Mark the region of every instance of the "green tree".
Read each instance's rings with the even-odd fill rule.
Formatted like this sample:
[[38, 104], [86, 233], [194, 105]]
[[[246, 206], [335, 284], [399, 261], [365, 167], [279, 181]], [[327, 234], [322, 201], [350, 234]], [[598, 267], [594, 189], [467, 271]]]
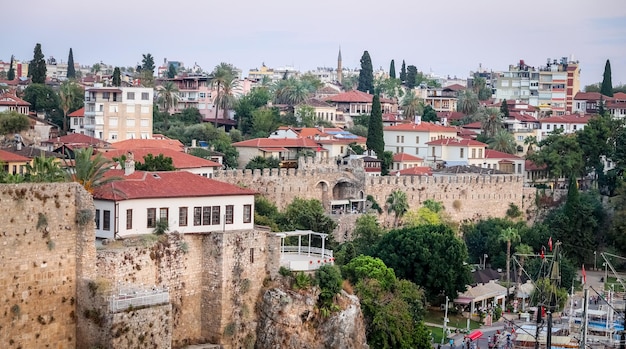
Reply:
[[401, 102], [401, 106], [405, 120], [414, 121], [416, 115], [422, 114], [424, 110], [420, 110], [421, 106], [420, 99], [418, 98], [413, 90], [409, 90], [404, 96]]
[[467, 116], [468, 115], [473, 115], [478, 110], [479, 104], [478, 96], [470, 89], [463, 89], [459, 94], [457, 104], [457, 111], [462, 113]]
[[387, 78], [383, 76], [381, 76], [374, 79], [374, 94], [380, 94], [388, 98], [394, 99], [398, 97], [401, 97], [405, 94], [402, 88], [401, 83], [398, 79]]
[[28, 117], [15, 111], [5, 111], [0, 113], [0, 134], [5, 135], [12, 135], [29, 129], [30, 123]]
[[148, 154], [143, 157], [144, 163], [136, 162], [135, 169], [143, 171], [175, 171], [176, 169], [173, 163], [173, 159], [170, 157], [165, 157], [162, 153], [155, 157], [153, 154]]
[[527, 255], [529, 255], [533, 253], [533, 251], [532, 247], [526, 244], [520, 244], [516, 246], [515, 251], [519, 258], [519, 262], [520, 266], [518, 269], [518, 274], [516, 279], [517, 281], [515, 295], [519, 289], [523, 275], [521, 274], [523, 273], [526, 256]]
[[355, 251], [355, 255], [373, 255], [375, 245], [379, 242], [383, 235], [384, 231], [378, 222], [377, 217], [371, 214], [366, 214], [357, 218], [354, 229], [352, 242]]
[[34, 158], [31, 165], [29, 162], [26, 166], [26, 173], [25, 177], [28, 182], [61, 182], [66, 180], [66, 174], [54, 157], [47, 157], [43, 154]]
[[490, 88], [486, 85], [486, 81], [484, 78], [480, 77], [475, 77], [473, 81], [473, 85], [472, 87], [474, 92], [478, 97], [479, 101], [484, 101], [490, 99], [492, 95], [492, 92]]
[[[222, 62], [216, 66], [210, 76], [211, 84], [216, 88], [216, 94], [214, 102], [215, 110], [215, 124], [217, 128], [217, 123], [219, 111], [221, 106], [229, 103], [223, 103], [226, 101], [230, 102], [229, 98], [225, 96], [223, 87], [228, 84], [231, 88], [235, 85], [234, 81], [236, 78], [235, 68], [230, 64]], [[226, 110], [223, 110], [223, 115], [225, 114]], [[232, 89], [230, 92], [232, 93]]]
[[549, 177], [555, 180], [555, 186], [558, 178], [565, 177], [576, 177], [582, 173], [585, 165], [582, 150], [575, 134], [562, 135], [559, 128], [551, 133], [538, 144], [540, 150], [530, 155], [527, 155], [527, 159], [533, 161], [536, 165], [541, 166], [546, 165]]
[[176, 77], [177, 73], [176, 69], [173, 64], [170, 63], [168, 67], [167, 78], [172, 79]]
[[597, 181], [599, 176], [604, 176], [604, 166], [603, 157], [610, 158], [614, 152], [614, 131], [619, 129], [618, 123], [613, 121], [611, 117], [606, 115], [601, 115], [590, 119], [584, 129], [577, 131], [577, 137], [583, 157], [585, 170], [586, 173], [593, 173]]
[[276, 108], [262, 108], [256, 110], [252, 112], [252, 128], [254, 131], [253, 136], [258, 137], [264, 138], [269, 136], [273, 132], [277, 129], [280, 124], [280, 116]]
[[501, 103], [500, 109], [500, 113], [503, 118], [507, 119], [511, 116], [510, 115], [508, 106], [506, 98]]
[[409, 65], [407, 68], [406, 79], [405, 83], [409, 89], [412, 89], [417, 86], [417, 76], [418, 72], [417, 67], [413, 65]]
[[405, 61], [403, 60], [401, 67], [400, 76], [399, 76], [402, 83], [406, 82], [407, 78], [407, 74]]
[[96, 190], [121, 179], [120, 177], [112, 176], [105, 176], [106, 172], [112, 167], [113, 162], [108, 160], [100, 153], [93, 155], [94, 150], [90, 147], [86, 148], [76, 149], [74, 153], [74, 167], [69, 167], [68, 176], [69, 180], [81, 184], [88, 192], [92, 193]]
[[466, 246], [449, 227], [442, 225], [424, 225], [422, 226], [393, 230], [384, 235], [377, 247], [375, 256], [381, 258], [388, 267], [393, 269], [398, 277], [414, 282], [423, 288], [427, 299], [433, 303], [443, 293], [453, 298], [460, 292], [464, 292], [470, 281], [470, 273], [468, 267], [464, 264], [468, 256]]
[[119, 67], [115, 67], [113, 72], [112, 83], [113, 86], [120, 87], [121, 85], [121, 72]]
[[520, 236], [517, 230], [511, 227], [503, 229], [500, 234], [499, 240], [506, 243], [507, 263], [506, 261], [507, 289], [507, 298], [508, 296], [508, 290], [510, 287], [511, 278], [510, 280], [510, 266], [511, 244], [514, 242], [520, 242]]
[[270, 99], [270, 93], [267, 88], [257, 87], [252, 89], [249, 93], [240, 98], [234, 106], [235, 114], [235, 119], [237, 122], [237, 128], [245, 135], [249, 135], [253, 132], [252, 123], [253, 116], [252, 115], [253, 111], [266, 105]]
[[380, 102], [380, 98], [378, 95], [374, 95], [372, 105], [372, 109], [369, 121], [368, 136], [366, 141], [366, 145], [369, 150], [373, 150], [378, 157], [382, 157], [384, 150], [384, 143], [382, 115], [382, 111]]
[[10, 66], [9, 70], [7, 74], [7, 80], [11, 81], [15, 79], [15, 75], [14, 60], [14, 56], [12, 55], [11, 57]]
[[60, 105], [63, 112], [63, 118], [62, 127], [63, 133], [67, 133], [68, 129], [68, 114], [72, 108], [74, 102], [75, 96], [72, 94], [77, 90], [72, 86], [76, 83], [72, 80], [67, 80], [61, 83], [59, 91], [59, 95]]
[[164, 114], [161, 114], [165, 117], [164, 121], [166, 130], [169, 126], [167, 115], [171, 113], [173, 109], [177, 107], [180, 99], [179, 92], [177, 85], [172, 81], [166, 81], [162, 86], [157, 87], [157, 102], [163, 109]]
[[385, 290], [389, 290], [395, 286], [396, 276], [393, 269], [386, 266], [382, 259], [369, 256], [361, 255], [355, 258], [342, 268], [342, 273], [351, 283], [355, 284], [362, 279], [374, 279], [378, 281], [380, 286]]
[[52, 88], [46, 85], [42, 84], [30, 84], [24, 91], [23, 99], [31, 104], [30, 109], [34, 111], [41, 112], [45, 112], [49, 114], [55, 109], [59, 108], [60, 103], [59, 98], [57, 94]]
[[334, 296], [340, 293], [342, 289], [342, 284], [343, 280], [341, 272], [337, 266], [327, 264], [320, 267], [315, 273], [316, 279], [320, 288], [319, 302], [320, 302], [322, 306], [330, 306], [333, 302]]
[[75, 65], [74, 61], [72, 48], [70, 48], [68, 59], [67, 78], [70, 79], [76, 79], [76, 74]]
[[403, 215], [407, 212], [409, 207], [408, 200], [407, 196], [405, 192], [401, 190], [395, 190], [387, 197], [386, 204], [387, 214], [394, 213], [394, 219], [393, 224], [394, 228], [397, 227]]
[[600, 92], [601, 94], [609, 97], [613, 97], [613, 89], [612, 85], [611, 68], [610, 62], [607, 58], [603, 75], [603, 79], [601, 85]]
[[[295, 198], [285, 209], [284, 214], [284, 219], [281, 223], [282, 228], [289, 231], [298, 229], [303, 230], [311, 230], [320, 233], [328, 234], [330, 237], [337, 224], [334, 220], [327, 215], [320, 201], [315, 199], [307, 200], [299, 198]], [[333, 241], [330, 240], [326, 245], [328, 249], [332, 247], [328, 245]], [[318, 247], [322, 247], [320, 243]]]
[[30, 77], [33, 84], [44, 84], [46, 80], [46, 74], [47, 72], [46, 63], [44, 59], [44, 54], [42, 53], [41, 44], [37, 43], [34, 49], [34, 53], [33, 58], [30, 62], [28, 69], [28, 76]]
[[145, 54], [142, 54], [142, 58], [141, 73], [142, 80], [141, 82], [143, 86], [150, 87], [154, 87], [154, 72], [155, 68], [154, 57], [149, 53]]
[[503, 128], [503, 122], [501, 117], [500, 112], [497, 108], [481, 108], [479, 112], [479, 117], [481, 121], [482, 129], [483, 133], [486, 138], [493, 138], [498, 131]]
[[313, 91], [313, 85], [305, 81], [291, 77], [287, 79], [277, 81], [273, 86], [274, 102], [278, 104], [285, 104], [293, 108], [294, 106], [305, 102], [310, 96]]
[[390, 78], [395, 79], [396, 79], [396, 74], [395, 63], [393, 59], [392, 59], [390, 63], [389, 76]]
[[421, 119], [422, 121], [435, 123], [435, 122], [439, 121], [439, 117], [438, 117], [436, 112], [432, 107], [431, 105], [426, 105], [423, 109], [423, 115]]
[[511, 133], [504, 129], [500, 129], [488, 142], [489, 148], [498, 151], [510, 154], [515, 154], [517, 151], [517, 145], [514, 137]]
[[276, 168], [280, 168], [280, 160], [275, 157], [270, 157], [268, 158], [260, 156], [255, 156], [257, 157], [252, 158], [244, 168], [253, 170], [255, 169]]
[[374, 85], [373, 69], [371, 59], [368, 51], [364, 51], [360, 61], [361, 65], [361, 68], [359, 73], [359, 77], [357, 90], [368, 93], [373, 94], [374, 92]]

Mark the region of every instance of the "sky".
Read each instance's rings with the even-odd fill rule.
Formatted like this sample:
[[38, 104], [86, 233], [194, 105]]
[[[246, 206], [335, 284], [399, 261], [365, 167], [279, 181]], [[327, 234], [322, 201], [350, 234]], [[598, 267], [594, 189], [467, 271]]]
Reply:
[[147, 52], [152, 54], [158, 67], [165, 59], [183, 62], [187, 68], [197, 64], [208, 72], [221, 62], [230, 63], [242, 70], [244, 78], [250, 69], [259, 68], [263, 63], [270, 68], [290, 66], [305, 72], [320, 67], [336, 67], [338, 51], [341, 47], [344, 68], [358, 69], [364, 51], [369, 51], [374, 69], [382, 68], [388, 71], [392, 58], [398, 71], [403, 61], [425, 73], [464, 78], [480, 67], [500, 72], [523, 59], [528, 66], [544, 66], [547, 59], [573, 58], [581, 63], [581, 87], [601, 81], [606, 59], [611, 61], [613, 85], [626, 84], [626, 3], [622, 0], [528, 0], [524, 1], [482, 0], [413, 1], [407, 0], [219, 0], [173, 1], [151, 0], [110, 0], [103, 2], [72, 0], [22, 0], [18, 6], [25, 11], [23, 15], [3, 16], [4, 32], [0, 38], [0, 60], [9, 61], [12, 54], [19, 60], [32, 60], [34, 46], [40, 42], [45, 58], [52, 57], [65, 62], [72, 47], [75, 62], [86, 65], [102, 62], [116, 66], [136, 66]]

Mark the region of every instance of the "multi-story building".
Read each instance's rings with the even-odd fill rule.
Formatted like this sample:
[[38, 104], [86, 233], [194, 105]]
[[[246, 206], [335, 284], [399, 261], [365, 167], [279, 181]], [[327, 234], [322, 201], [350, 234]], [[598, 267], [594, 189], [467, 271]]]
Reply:
[[499, 73], [496, 85], [496, 92], [495, 97], [497, 101], [508, 100], [518, 100], [534, 106], [538, 106], [539, 94], [538, 90], [539, 82], [539, 72], [536, 68], [526, 65], [524, 60], [520, 60], [518, 65], [510, 65], [508, 71]]
[[423, 100], [426, 105], [429, 105], [437, 112], [457, 111], [457, 100], [459, 88], [464, 88], [460, 85], [455, 85], [443, 88], [420, 87], [416, 88], [416, 95]]
[[599, 111], [600, 103], [604, 103], [604, 108], [613, 118], [620, 119], [626, 117], [626, 93], [618, 92], [620, 93], [615, 93], [613, 97], [610, 97], [602, 95], [598, 92], [578, 92], [574, 98], [574, 108], [573, 112], [581, 114], [597, 114]]
[[421, 122], [416, 124], [412, 123], [406, 123], [385, 127], [383, 136], [385, 145], [385, 151], [390, 151], [394, 153], [404, 153], [417, 156], [423, 159], [428, 163], [433, 165], [441, 162], [441, 158], [436, 154], [429, 153], [429, 147], [427, 143], [438, 139], [453, 138], [457, 137], [457, 129], [453, 127], [449, 127], [435, 124], [428, 122]]
[[547, 65], [539, 68], [539, 86], [538, 91], [539, 93], [538, 106], [542, 112], [550, 112], [554, 115], [560, 116], [573, 111], [574, 101], [574, 96], [580, 91], [580, 68], [578, 62], [570, 61], [564, 56], [560, 61], [548, 59]]
[[153, 98], [154, 92], [153, 88], [135, 87], [104, 87], [97, 83], [96, 86], [85, 90], [85, 96], [84, 127], [86, 135], [109, 142], [116, 142], [124, 140], [137, 138], [146, 139], [152, 139], [153, 109]]
[[[347, 92], [341, 93], [327, 98], [324, 100], [336, 108], [338, 114], [343, 113], [346, 125], [353, 125], [352, 117], [371, 113], [373, 99], [373, 95], [356, 90], [352, 90]], [[384, 98], [380, 98], [382, 113], [398, 113], [398, 105], [396, 100]]]

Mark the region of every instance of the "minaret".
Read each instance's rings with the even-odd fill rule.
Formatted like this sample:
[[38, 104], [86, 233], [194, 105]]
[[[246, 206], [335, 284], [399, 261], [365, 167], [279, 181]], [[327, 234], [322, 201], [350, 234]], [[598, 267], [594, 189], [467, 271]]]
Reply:
[[342, 84], [342, 62], [341, 49], [339, 48], [338, 58], [337, 65], [337, 82], [340, 84]]

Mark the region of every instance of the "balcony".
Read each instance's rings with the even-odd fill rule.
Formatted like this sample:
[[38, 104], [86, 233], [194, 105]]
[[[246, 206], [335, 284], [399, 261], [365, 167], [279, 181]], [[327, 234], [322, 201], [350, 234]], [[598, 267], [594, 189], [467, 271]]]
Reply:
[[[323, 265], [330, 264], [334, 264], [333, 251], [325, 249], [325, 241], [328, 235], [311, 231], [295, 230], [297, 231], [277, 233], [275, 234], [281, 238], [280, 265], [294, 271], [307, 271], [316, 270]], [[311, 246], [312, 240], [319, 241], [320, 239], [322, 248]], [[302, 247], [302, 236], [307, 237], [308, 244]], [[293, 244], [297, 237], [297, 245]]]
[[112, 313], [123, 311], [132, 308], [136, 308], [169, 303], [169, 291], [163, 287], [158, 287], [146, 288], [142, 286], [138, 287], [128, 286], [118, 286], [117, 292], [108, 298], [109, 311]]

